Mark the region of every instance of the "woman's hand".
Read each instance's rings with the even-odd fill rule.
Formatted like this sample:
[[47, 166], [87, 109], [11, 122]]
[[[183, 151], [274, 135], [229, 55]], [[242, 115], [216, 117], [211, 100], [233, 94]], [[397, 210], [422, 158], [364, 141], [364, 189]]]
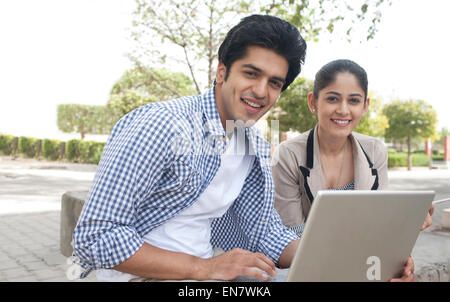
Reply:
[[390, 282], [414, 282], [414, 263], [411, 256], [410, 256], [406, 264], [405, 265], [403, 273], [401, 277], [399, 278], [394, 278], [389, 281]]
[[431, 206], [424, 222], [422, 228], [421, 226], [421, 231], [426, 229], [427, 228], [432, 225], [432, 220], [431, 216], [433, 215], [434, 209], [434, 205], [431, 205]]

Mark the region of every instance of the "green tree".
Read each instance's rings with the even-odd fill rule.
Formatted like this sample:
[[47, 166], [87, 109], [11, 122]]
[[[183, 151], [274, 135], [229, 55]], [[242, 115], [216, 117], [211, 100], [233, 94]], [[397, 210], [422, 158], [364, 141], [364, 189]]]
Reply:
[[[136, 0], [136, 9], [134, 13], [133, 28], [131, 34], [136, 43], [133, 51], [129, 55], [130, 59], [138, 64], [146, 66], [156, 66], [170, 62], [186, 67], [198, 93], [205, 87], [210, 87], [215, 77], [215, 71], [218, 47], [232, 24], [236, 24], [244, 16], [255, 13], [269, 14], [278, 16], [289, 21], [298, 27], [303, 37], [307, 40], [318, 40], [321, 33], [337, 33], [339, 28], [343, 31], [348, 40], [352, 39], [368, 40], [373, 38], [377, 30], [377, 25], [381, 19], [381, 9], [383, 5], [389, 5], [392, 0], [354, 0], [350, 1], [334, 0], [257, 0], [253, 1], [237, 0], [222, 1], [211, 0]], [[361, 34], [355, 33], [354, 29], [358, 29]], [[206, 73], [206, 79], [201, 78]]]
[[408, 153], [408, 170], [411, 170], [412, 163], [411, 160], [411, 148], [412, 140], [416, 138], [426, 139], [434, 136], [436, 132], [437, 118], [437, 112], [428, 104], [422, 100], [409, 100], [405, 101], [397, 100], [385, 105], [383, 112], [387, 117], [389, 121], [389, 126], [386, 131], [386, 137], [388, 138], [400, 140], [406, 138]]
[[115, 83], [110, 93], [110, 97], [106, 106], [114, 113], [114, 123], [124, 115], [134, 109], [152, 102], [165, 100], [195, 94], [195, 90], [189, 77], [181, 73], [173, 72], [163, 69], [146, 68], [139, 66], [134, 69], [125, 71], [121, 78]]
[[308, 103], [307, 98], [308, 92], [313, 91], [313, 81], [309, 80], [305, 78], [299, 77], [282, 93], [279, 99], [270, 112], [267, 118], [268, 121], [275, 120], [279, 120], [279, 130], [283, 132], [294, 131], [302, 132], [314, 127], [317, 121], [316, 116], [311, 113], [308, 107]]
[[57, 124], [60, 131], [67, 133], [79, 133], [82, 139], [84, 139], [86, 134], [109, 134], [112, 126], [112, 115], [110, 111], [106, 106], [96, 105], [68, 104], [60, 104], [57, 108]]
[[383, 113], [383, 106], [382, 102], [380, 98], [376, 97], [371, 93], [369, 93], [370, 102], [368, 111], [366, 115], [361, 119], [355, 130], [357, 132], [371, 136], [378, 137], [383, 137], [385, 134], [385, 132], [389, 125], [387, 117]]

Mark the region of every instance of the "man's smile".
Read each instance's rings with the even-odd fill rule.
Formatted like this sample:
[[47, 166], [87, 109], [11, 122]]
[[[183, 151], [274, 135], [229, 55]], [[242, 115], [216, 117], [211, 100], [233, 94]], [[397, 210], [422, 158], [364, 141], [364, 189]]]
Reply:
[[240, 99], [244, 104], [248, 112], [253, 113], [257, 113], [261, 111], [265, 106], [264, 104], [259, 103], [256, 99], [247, 97], [241, 97]]

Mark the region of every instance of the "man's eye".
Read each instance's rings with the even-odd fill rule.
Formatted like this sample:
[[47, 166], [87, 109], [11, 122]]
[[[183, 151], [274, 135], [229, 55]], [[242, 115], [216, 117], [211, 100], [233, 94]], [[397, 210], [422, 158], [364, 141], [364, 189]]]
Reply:
[[256, 76], [256, 73], [251, 71], [245, 71], [243, 72], [249, 76], [253, 76], [252, 77]]
[[278, 88], [282, 88], [283, 86], [284, 85], [280, 82], [276, 81], [271, 81], [271, 83], [274, 87]]
[[350, 102], [354, 104], [358, 104], [362, 101], [361, 100], [357, 98], [354, 98], [350, 99]]

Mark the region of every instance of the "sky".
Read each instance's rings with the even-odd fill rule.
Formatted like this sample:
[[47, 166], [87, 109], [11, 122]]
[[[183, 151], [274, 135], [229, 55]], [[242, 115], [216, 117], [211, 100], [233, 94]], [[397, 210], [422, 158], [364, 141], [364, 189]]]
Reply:
[[[70, 139], [80, 137], [76, 134], [64, 134], [56, 128], [56, 107], [62, 103], [74, 103], [98, 105], [106, 104], [111, 88], [125, 70], [133, 66], [125, 54], [131, 50], [132, 44], [129, 37], [134, 0], [20, 0], [1, 0], [0, 5], [0, 133], [46, 138]], [[450, 20], [446, 15], [450, 8], [450, 2], [446, 0], [393, 0], [393, 5], [384, 9], [379, 30], [373, 40], [362, 43], [355, 41], [350, 43], [339, 37], [325, 38], [316, 43], [309, 42], [305, 64], [300, 75], [312, 79], [319, 68], [329, 61], [340, 58], [352, 59], [366, 69], [369, 79], [369, 88], [386, 103], [394, 99], [422, 99], [431, 104], [438, 114], [439, 129], [444, 126], [450, 128], [450, 100], [446, 97], [447, 75], [450, 69], [448, 32]], [[87, 139], [104, 140], [106, 137], [88, 136]]]

